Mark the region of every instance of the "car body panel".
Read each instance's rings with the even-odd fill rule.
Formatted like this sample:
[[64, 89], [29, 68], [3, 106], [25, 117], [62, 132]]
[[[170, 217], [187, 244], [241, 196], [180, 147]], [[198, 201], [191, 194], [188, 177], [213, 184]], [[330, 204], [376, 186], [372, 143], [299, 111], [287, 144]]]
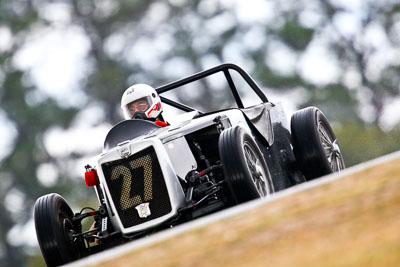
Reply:
[[[109, 188], [102, 168], [98, 168], [98, 174], [106, 196], [107, 205], [110, 213], [114, 214], [116, 216], [111, 216], [111, 221], [115, 229], [119, 229], [123, 235], [134, 233], [149, 228], [154, 227], [173, 217], [177, 216], [178, 209], [184, 205], [185, 196], [172, 164], [168, 157], [163, 157], [159, 162], [167, 188], [171, 203], [172, 208], [171, 212], [161, 217], [145, 223], [137, 225], [133, 227], [126, 228], [122, 225], [121, 220], [117, 211], [116, 204], [112, 201], [112, 196]], [[131, 156], [151, 146], [155, 149], [157, 155], [164, 155], [168, 154], [165, 147], [157, 137], [154, 137], [143, 140], [142, 138], [130, 141], [124, 145], [129, 147]], [[121, 152], [121, 147], [117, 146], [106, 153], [98, 159], [98, 166], [102, 166], [102, 164], [122, 159]]]

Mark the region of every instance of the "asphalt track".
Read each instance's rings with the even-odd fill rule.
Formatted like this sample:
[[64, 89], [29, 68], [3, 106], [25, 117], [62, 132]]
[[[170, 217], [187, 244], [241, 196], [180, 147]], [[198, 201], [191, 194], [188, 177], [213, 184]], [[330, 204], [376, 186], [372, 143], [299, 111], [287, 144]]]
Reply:
[[152, 235], [138, 240], [134, 241], [128, 243], [82, 259], [63, 266], [75, 267], [78, 266], [89, 266], [101, 263], [103, 261], [110, 260], [125, 254], [139, 248], [142, 248], [162, 241], [185, 232], [191, 231], [223, 219], [235, 216], [243, 212], [251, 210], [263, 205], [268, 205], [268, 203], [279, 200], [295, 193], [319, 186], [332, 181], [342, 179], [352, 174], [374, 166], [400, 158], [400, 151], [398, 151], [364, 163], [348, 168], [341, 172], [325, 176], [325, 177], [295, 186], [275, 194], [269, 198], [265, 199], [260, 199], [245, 203], [199, 219], [187, 223]]

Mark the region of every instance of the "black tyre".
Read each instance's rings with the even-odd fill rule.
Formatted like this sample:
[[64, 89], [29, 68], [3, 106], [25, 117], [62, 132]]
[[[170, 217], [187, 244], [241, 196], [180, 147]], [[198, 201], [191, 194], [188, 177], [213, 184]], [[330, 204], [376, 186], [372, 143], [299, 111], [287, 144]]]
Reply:
[[79, 227], [72, 222], [73, 213], [71, 209], [64, 199], [64, 198], [57, 194], [53, 193], [41, 197], [36, 201], [34, 209], [34, 218], [37, 237], [44, 260], [48, 266], [58, 266], [72, 261], [78, 258], [85, 248], [83, 242], [84, 241], [73, 240], [70, 236], [71, 233], [76, 233], [80, 231]]
[[291, 118], [291, 129], [293, 140], [294, 154], [301, 170], [308, 181], [324, 175], [339, 171], [345, 168], [343, 158], [339, 146], [338, 141], [328, 121], [322, 112], [317, 107], [307, 107], [296, 112]]
[[274, 192], [274, 189], [272, 181], [268, 168], [261, 152], [255, 141], [249, 133], [239, 126], [227, 129], [222, 132], [219, 138], [219, 151], [220, 157], [223, 167], [225, 178], [231, 191], [234, 203], [240, 203], [254, 199], [267, 196]]

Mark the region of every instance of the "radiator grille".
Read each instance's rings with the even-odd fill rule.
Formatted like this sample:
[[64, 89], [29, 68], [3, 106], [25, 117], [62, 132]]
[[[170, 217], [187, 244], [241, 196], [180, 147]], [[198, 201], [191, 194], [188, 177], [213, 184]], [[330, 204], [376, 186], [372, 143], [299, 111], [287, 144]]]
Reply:
[[[102, 169], [113, 201], [124, 228], [130, 227], [155, 219], [167, 214], [171, 211], [171, 204], [165, 182], [154, 148], [151, 146], [125, 159], [123, 159], [102, 164]], [[148, 203], [148, 210], [152, 214], [148, 214], [139, 216], [139, 212], [138, 205]]]

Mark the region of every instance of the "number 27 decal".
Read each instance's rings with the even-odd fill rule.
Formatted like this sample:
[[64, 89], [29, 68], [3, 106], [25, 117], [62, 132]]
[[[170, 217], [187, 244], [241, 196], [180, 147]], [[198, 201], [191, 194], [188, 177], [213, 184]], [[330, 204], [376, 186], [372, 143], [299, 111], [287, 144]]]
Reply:
[[130, 162], [130, 164], [133, 169], [137, 169], [142, 167], [144, 170], [144, 201], [140, 195], [136, 195], [130, 198], [131, 187], [132, 181], [132, 174], [129, 168], [125, 166], [121, 165], [115, 167], [112, 171], [111, 176], [111, 180], [116, 180], [122, 177], [122, 189], [120, 201], [121, 210], [125, 210], [138, 205], [145, 201], [149, 201], [153, 198], [152, 189], [152, 163], [150, 155], [146, 155]]

